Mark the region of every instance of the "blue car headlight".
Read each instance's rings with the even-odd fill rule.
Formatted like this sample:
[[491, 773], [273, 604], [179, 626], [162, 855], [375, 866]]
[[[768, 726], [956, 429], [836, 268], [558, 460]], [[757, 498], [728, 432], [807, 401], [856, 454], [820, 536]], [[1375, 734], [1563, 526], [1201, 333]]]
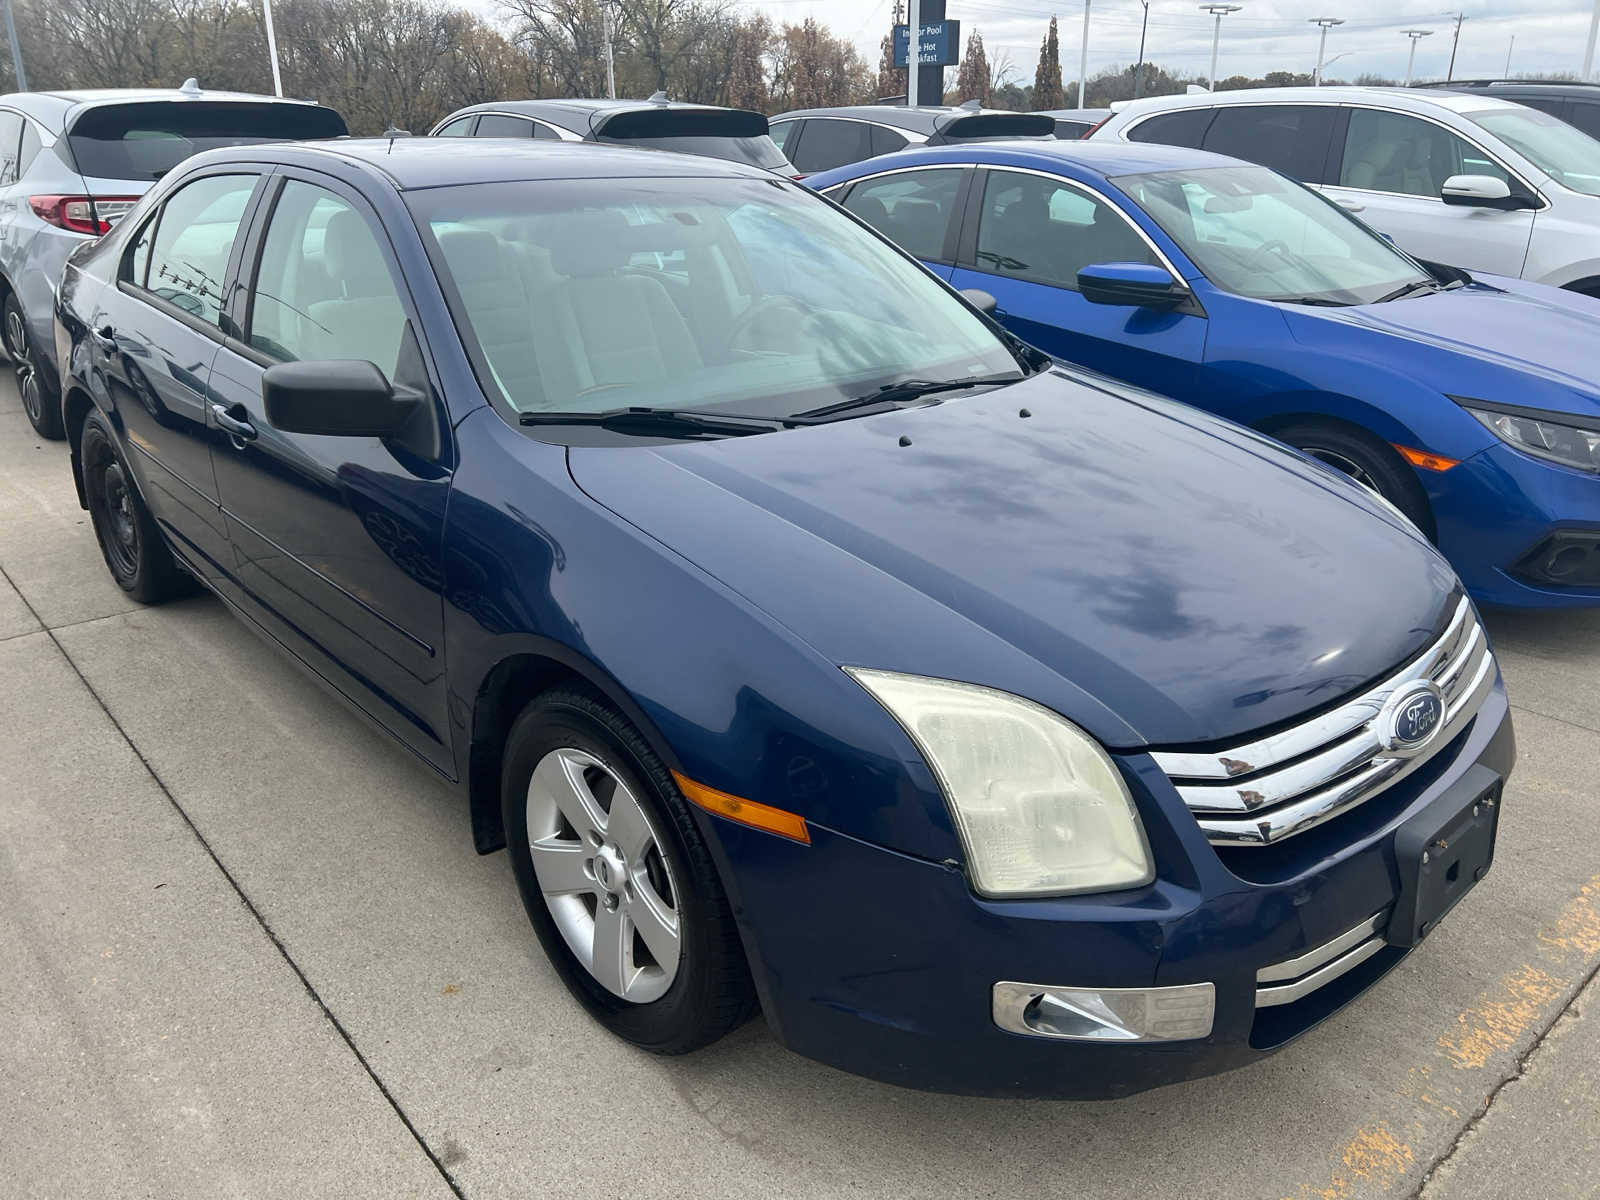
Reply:
[[1476, 419], [1503, 441], [1531, 455], [1589, 472], [1600, 472], [1600, 428], [1554, 420], [1548, 414], [1517, 410], [1508, 406], [1480, 406], [1468, 401], [1457, 401]]
[[979, 686], [891, 672], [846, 667], [847, 672], [888, 710], [912, 738], [938, 781], [965, 850], [972, 886], [982, 895], [999, 898], [1109, 891], [1142, 886], [1154, 879], [1154, 869], [1142, 825], [1126, 785], [1108, 755], [1089, 735], [1050, 710], [1015, 695]]

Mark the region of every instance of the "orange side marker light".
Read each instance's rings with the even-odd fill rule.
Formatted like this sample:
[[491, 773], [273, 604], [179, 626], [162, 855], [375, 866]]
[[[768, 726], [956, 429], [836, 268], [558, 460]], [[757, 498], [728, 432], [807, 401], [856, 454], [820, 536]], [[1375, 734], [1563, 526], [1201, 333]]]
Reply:
[[1461, 461], [1398, 444], [1393, 445], [1409, 463], [1419, 468], [1440, 472], [1448, 471]]
[[796, 814], [735, 796], [695, 782], [674, 771], [673, 778], [685, 796], [698, 807], [741, 824], [785, 837], [809, 845], [810, 837], [804, 818]]

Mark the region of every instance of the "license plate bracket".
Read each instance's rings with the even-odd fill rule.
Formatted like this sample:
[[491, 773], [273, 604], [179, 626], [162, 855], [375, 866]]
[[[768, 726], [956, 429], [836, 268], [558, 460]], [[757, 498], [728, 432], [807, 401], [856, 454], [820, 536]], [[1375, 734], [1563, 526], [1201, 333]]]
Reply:
[[1397, 829], [1394, 845], [1400, 890], [1386, 936], [1389, 943], [1407, 948], [1420, 942], [1478, 881], [1486, 875], [1493, 861], [1504, 779], [1497, 772], [1476, 763], [1459, 781]]

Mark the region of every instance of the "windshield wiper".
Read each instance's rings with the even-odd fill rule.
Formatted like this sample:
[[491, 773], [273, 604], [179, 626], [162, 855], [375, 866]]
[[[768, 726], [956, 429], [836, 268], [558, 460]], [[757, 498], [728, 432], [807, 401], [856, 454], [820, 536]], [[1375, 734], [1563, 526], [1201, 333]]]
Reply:
[[1442, 290], [1439, 284], [1432, 280], [1420, 280], [1405, 285], [1379, 298], [1375, 303], [1384, 303], [1401, 299], [1418, 294], [1431, 294]]
[[782, 421], [740, 414], [717, 414], [682, 410], [629, 407], [595, 412], [530, 412], [519, 415], [519, 423], [524, 426], [569, 425], [597, 427], [624, 434], [686, 438], [705, 436], [740, 436], [772, 432], [786, 427]]
[[797, 413], [784, 420], [799, 423], [816, 423], [852, 415], [867, 415], [867, 409], [889, 408], [930, 395], [979, 387], [1004, 385], [1021, 381], [1025, 376], [1018, 374], [942, 380], [909, 379], [883, 385], [869, 393], [825, 406]]

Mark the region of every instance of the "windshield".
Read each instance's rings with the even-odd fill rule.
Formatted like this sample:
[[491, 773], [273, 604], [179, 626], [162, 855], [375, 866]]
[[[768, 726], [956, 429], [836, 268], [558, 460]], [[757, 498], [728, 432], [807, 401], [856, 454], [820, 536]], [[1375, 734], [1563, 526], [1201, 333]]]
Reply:
[[1573, 126], [1548, 114], [1531, 108], [1519, 107], [1464, 113], [1467, 118], [1498, 137], [1562, 185], [1587, 195], [1600, 195], [1600, 142]]
[[1337, 304], [1364, 304], [1381, 300], [1410, 286], [1434, 282], [1417, 265], [1380, 236], [1315, 193], [1265, 168], [1240, 166], [1164, 172], [1122, 177], [1112, 180], [1173, 238], [1213, 284], [1226, 291], [1258, 299]]
[[68, 132], [68, 141], [78, 172], [88, 178], [156, 180], [191, 155], [214, 148], [272, 141], [320, 139], [347, 135], [344, 119], [332, 109], [308, 104], [175, 100], [94, 106], [84, 111]]
[[849, 399], [894, 382], [1021, 375], [1019, 361], [990, 327], [921, 268], [823, 200], [786, 180], [734, 178], [647, 178], [473, 184], [413, 192], [407, 202], [432, 237], [458, 328], [473, 347], [480, 377], [515, 413], [598, 412], [627, 408], [714, 410], [767, 417], [785, 417]]
[[793, 175], [794, 169], [769, 135], [742, 137], [700, 136], [612, 137], [602, 134], [599, 139], [603, 142], [672, 151], [721, 159]]

